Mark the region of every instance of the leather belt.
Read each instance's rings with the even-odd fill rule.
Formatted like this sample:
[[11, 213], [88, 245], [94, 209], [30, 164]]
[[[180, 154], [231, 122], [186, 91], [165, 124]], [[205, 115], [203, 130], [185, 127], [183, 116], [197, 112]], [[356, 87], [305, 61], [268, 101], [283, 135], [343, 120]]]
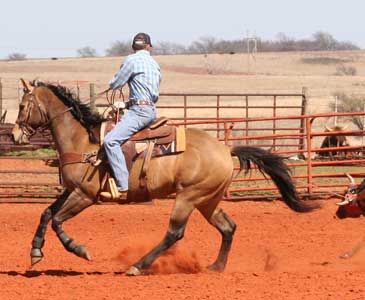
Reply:
[[141, 100], [129, 100], [128, 102], [129, 106], [137, 105], [141, 105], [154, 106], [154, 103], [150, 102], [151, 101]]

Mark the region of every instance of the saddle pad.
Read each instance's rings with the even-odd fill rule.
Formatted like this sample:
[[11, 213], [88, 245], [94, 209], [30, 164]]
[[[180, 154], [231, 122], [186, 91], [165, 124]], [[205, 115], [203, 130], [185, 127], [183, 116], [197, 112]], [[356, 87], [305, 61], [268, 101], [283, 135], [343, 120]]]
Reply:
[[[185, 151], [186, 145], [185, 128], [176, 127], [176, 132], [175, 139], [170, 142], [162, 144], [155, 144], [151, 157], [155, 157], [172, 154], [183, 152]], [[129, 170], [132, 166], [133, 162], [137, 159], [143, 159], [147, 151], [148, 145], [148, 141], [131, 141], [129, 140], [122, 145], [122, 150], [126, 160], [127, 166]]]

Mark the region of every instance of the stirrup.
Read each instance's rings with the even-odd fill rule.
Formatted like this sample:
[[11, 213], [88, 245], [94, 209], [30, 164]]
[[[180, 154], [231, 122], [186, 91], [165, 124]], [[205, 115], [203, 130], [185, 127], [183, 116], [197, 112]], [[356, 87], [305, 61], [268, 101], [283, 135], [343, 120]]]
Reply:
[[121, 191], [123, 192], [118, 191], [117, 193], [113, 195], [112, 193], [105, 191], [100, 193], [100, 196], [106, 199], [113, 200], [111, 201], [116, 201], [125, 200], [127, 196], [128, 191]]
[[127, 191], [120, 192], [117, 187], [114, 179], [113, 178], [109, 178], [107, 182], [106, 190], [107, 188], [107, 190], [100, 193], [100, 196], [104, 198], [112, 201], [116, 201], [125, 200], [127, 197]]

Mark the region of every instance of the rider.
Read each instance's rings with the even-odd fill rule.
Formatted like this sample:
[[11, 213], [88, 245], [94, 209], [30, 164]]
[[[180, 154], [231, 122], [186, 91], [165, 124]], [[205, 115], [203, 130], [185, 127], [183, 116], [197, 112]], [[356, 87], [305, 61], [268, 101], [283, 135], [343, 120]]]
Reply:
[[[128, 190], [128, 179], [129, 175], [124, 155], [121, 149], [121, 144], [128, 140], [132, 135], [150, 124], [156, 117], [156, 109], [155, 105], [159, 96], [159, 89], [161, 78], [160, 68], [157, 62], [151, 56], [152, 46], [150, 36], [145, 33], [139, 33], [133, 38], [132, 47], [135, 53], [128, 56], [125, 60], [120, 69], [109, 82], [110, 88], [114, 90], [123, 87], [127, 82], [129, 87], [129, 99], [127, 103], [121, 102], [117, 103], [119, 108], [128, 108], [128, 110], [112, 130], [105, 136], [104, 143], [104, 147], [111, 167], [113, 171], [120, 198], [125, 198]], [[103, 191], [100, 195], [107, 198], [112, 198], [111, 193]]]

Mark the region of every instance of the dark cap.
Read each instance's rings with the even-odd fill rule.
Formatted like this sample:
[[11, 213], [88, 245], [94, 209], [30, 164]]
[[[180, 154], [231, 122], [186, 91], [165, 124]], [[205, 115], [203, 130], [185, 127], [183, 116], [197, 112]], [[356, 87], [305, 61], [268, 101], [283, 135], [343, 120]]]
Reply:
[[133, 38], [133, 42], [132, 47], [137, 46], [137, 47], [140, 46], [150, 45], [152, 48], [151, 40], [149, 35], [145, 33], [139, 33]]

